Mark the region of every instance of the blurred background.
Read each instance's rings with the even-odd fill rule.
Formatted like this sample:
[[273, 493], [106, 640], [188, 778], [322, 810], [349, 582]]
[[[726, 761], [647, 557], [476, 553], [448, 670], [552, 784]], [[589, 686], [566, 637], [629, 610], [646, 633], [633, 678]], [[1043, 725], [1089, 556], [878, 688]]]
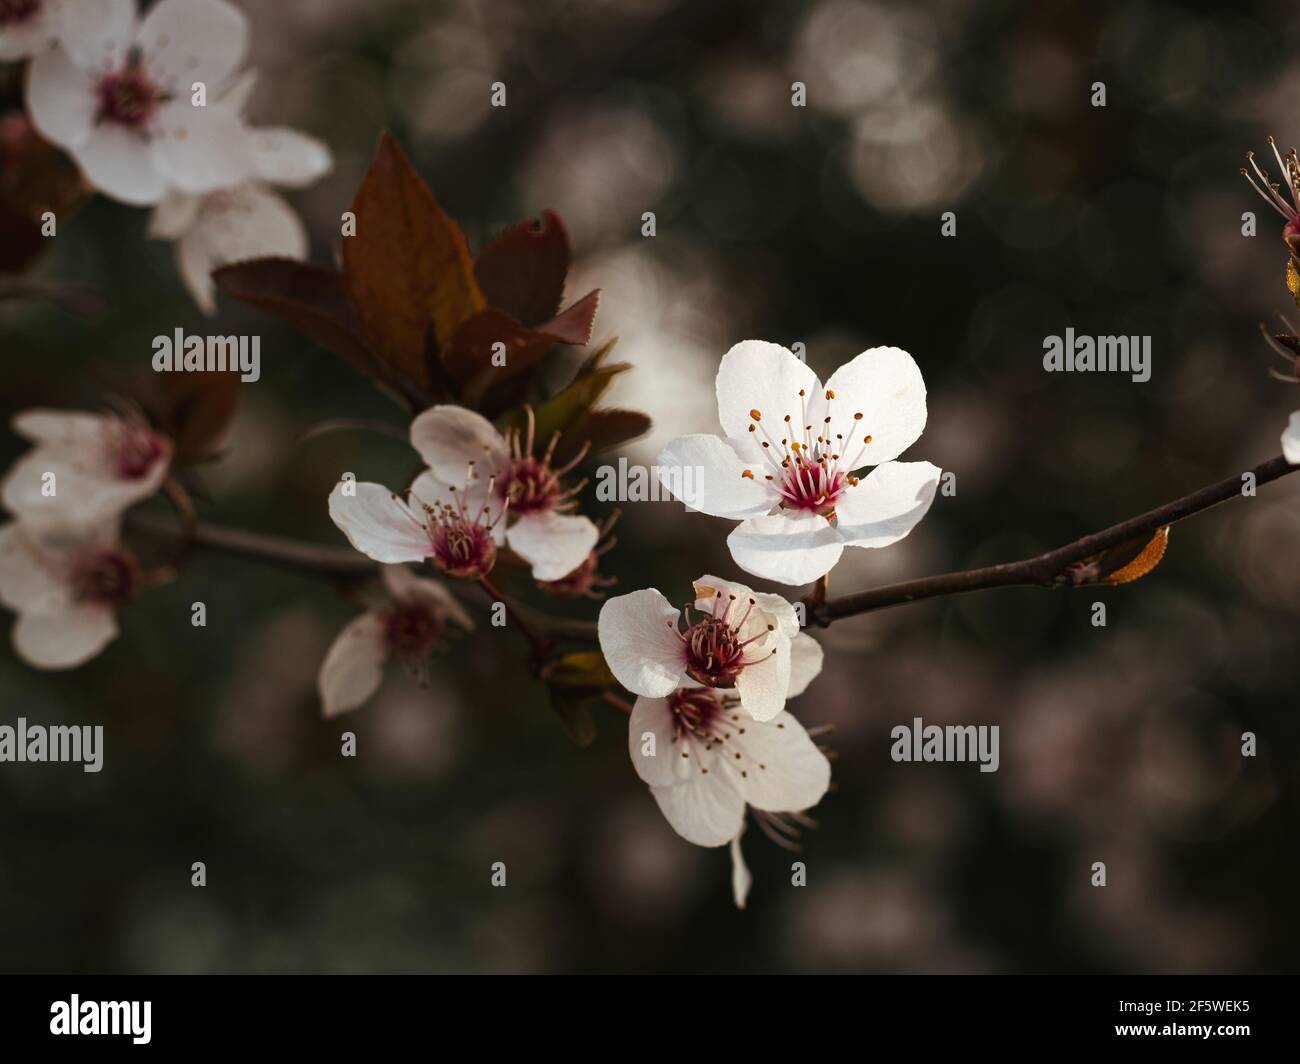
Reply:
[[[0, 722], [103, 723], [107, 767], [0, 765], [0, 967], [13, 972], [1269, 971], [1300, 968], [1300, 753], [1296, 624], [1300, 614], [1300, 477], [1175, 527], [1165, 562], [1137, 585], [1094, 592], [999, 591], [894, 609], [820, 631], [827, 669], [793, 710], [806, 725], [834, 724], [835, 784], [804, 841], [807, 887], [790, 886], [790, 856], [749, 830], [744, 847], [756, 880], [746, 913], [733, 909], [726, 851], [696, 849], [674, 835], [628, 763], [625, 719], [609, 709], [589, 750], [568, 741], [506, 632], [480, 631], [434, 662], [429, 690], [393, 666], [377, 700], [345, 719], [322, 721], [314, 681], [325, 648], [356, 609], [327, 581], [253, 562], [202, 555], [121, 613], [122, 636], [91, 664], [67, 674], [37, 673], [0, 648]], [[505, 225], [552, 207], [567, 223], [577, 254], [568, 296], [603, 289], [595, 331], [637, 368], [616, 383], [613, 402], [650, 412], [655, 431], [621, 453], [647, 464], [674, 435], [717, 430], [711, 380], [722, 352], [745, 337], [801, 344], [821, 376], [871, 344], [901, 345], [919, 360], [930, 392], [930, 427], [909, 454], [957, 473], [957, 487], [904, 542], [883, 551], [850, 551], [831, 577], [832, 593], [1043, 551], [1271, 457], [1300, 390], [1272, 381], [1259, 323], [1286, 309], [1280, 224], [1238, 175], [1248, 149], [1300, 140], [1300, 15], [1293, 4], [908, 2], [246, 0], [260, 80], [248, 111], [254, 123], [300, 126], [333, 147], [335, 172], [291, 199], [310, 224], [314, 262], [334, 261], [339, 223], [384, 127], [393, 131], [476, 249]], [[244, 387], [228, 454], [208, 471], [200, 518], [342, 546], [324, 503], [340, 472], [397, 484], [414, 468], [405, 444], [373, 434], [301, 435], [325, 418], [401, 416], [346, 365], [270, 319], [225, 299], [211, 324], [194, 309], [164, 244], [145, 238], [146, 213], [97, 197], [68, 222], [25, 284], [81, 287], [78, 300], [0, 300], [4, 416], [39, 403], [94, 410], [122, 379], [146, 369], [153, 336], [174, 330], [262, 335], [262, 380]], [[624, 591], [657, 585], [676, 601], [702, 571], [741, 578], [723, 547], [729, 523], [649, 501], [627, 504], [608, 568]], [[912, 719], [1001, 725], [1001, 769], [892, 763], [889, 730]], [[1152, 335], [1152, 379], [1042, 372], [1042, 338], [1072, 326], [1080, 333]], [[357, 732], [359, 756], [339, 757], [342, 731]], [[6, 431], [0, 457], [6, 468], [23, 446]], [[1107, 602], [1109, 627], [1090, 625], [1091, 602]], [[207, 628], [190, 627], [191, 602], [207, 603]], [[507, 84], [507, 107], [489, 107], [491, 82]], [[508, 865], [507, 888], [489, 886], [492, 862]], [[1242, 212], [1258, 213], [1259, 237], [1242, 237]], [[940, 237], [942, 212], [957, 213], [957, 238]], [[790, 106], [791, 82], [807, 84], [807, 108]], [[1092, 862], [1107, 863], [1108, 886], [1090, 887]], [[208, 887], [189, 886], [196, 860], [207, 862]], [[1258, 735], [1258, 757], [1239, 756], [1246, 730]], [[641, 237], [642, 212], [656, 212], [657, 236]], [[6, 105], [22, 103], [11, 68]]]

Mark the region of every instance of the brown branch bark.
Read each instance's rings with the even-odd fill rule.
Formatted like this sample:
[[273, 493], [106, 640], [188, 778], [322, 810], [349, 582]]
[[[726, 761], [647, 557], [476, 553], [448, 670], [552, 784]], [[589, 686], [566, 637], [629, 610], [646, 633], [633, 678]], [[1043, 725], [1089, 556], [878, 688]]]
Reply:
[[[827, 626], [835, 620], [931, 598], [1011, 586], [1072, 587], [1070, 567], [1095, 555], [1209, 509], [1241, 494], [1242, 474], [1237, 474], [1054, 550], [1028, 559], [900, 582], [819, 602], [816, 589], [806, 600], [809, 625]], [[353, 550], [307, 543], [286, 537], [200, 523], [188, 532], [175, 518], [139, 512], [131, 514], [128, 527], [137, 533], [234, 556], [280, 564], [327, 576], [356, 577], [377, 572], [377, 564]], [[595, 622], [558, 618], [514, 601], [510, 607], [541, 636], [548, 639], [596, 643], [597, 631]], [[1253, 467], [1257, 485], [1263, 485], [1300, 469], [1279, 456]]]
[[[1032, 586], [1048, 588], [1070, 586], [1069, 569], [1074, 564], [1143, 535], [1151, 536], [1159, 529], [1206, 510], [1241, 494], [1243, 474], [1237, 474], [1188, 494], [1156, 508], [1038, 556], [1019, 561], [905, 581], [831, 599], [809, 608], [809, 623], [827, 627], [834, 620], [931, 598], [1009, 586]], [[1262, 485], [1300, 469], [1279, 456], [1253, 467], [1257, 485]]]

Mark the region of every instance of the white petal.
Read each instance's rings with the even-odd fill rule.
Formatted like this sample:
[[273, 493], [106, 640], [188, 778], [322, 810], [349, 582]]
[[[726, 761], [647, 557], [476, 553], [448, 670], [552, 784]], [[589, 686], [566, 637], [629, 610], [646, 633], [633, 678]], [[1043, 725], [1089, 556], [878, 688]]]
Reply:
[[381, 684], [387, 653], [384, 637], [384, 621], [378, 611], [368, 611], [347, 624], [332, 643], [322, 663], [318, 678], [318, 689], [324, 717], [330, 718], [356, 708], [369, 699]]
[[[170, 455], [154, 464], [144, 476], [124, 480], [104, 466], [97, 467], [71, 460], [55, 449], [38, 446], [13, 465], [0, 488], [0, 498], [8, 511], [32, 522], [85, 526], [117, 515], [156, 492], [166, 475]], [[47, 473], [53, 477], [54, 495], [46, 496], [43, 490]], [[88, 450], [79, 461], [89, 463], [98, 456]]]
[[250, 177], [254, 171], [249, 133], [238, 116], [219, 106], [193, 107], [188, 95], [163, 107], [157, 118], [157, 134], [150, 142], [151, 156], [154, 167], [172, 184], [184, 191], [199, 193], [233, 186]]
[[147, 73], [167, 89], [188, 96], [193, 82], [203, 82], [214, 96], [235, 71], [243, 58], [248, 38], [248, 22], [241, 10], [222, 0], [161, 0], [149, 12], [140, 27], [136, 40], [144, 53]]
[[507, 541], [512, 550], [530, 563], [534, 579], [540, 581], [558, 580], [569, 574], [586, 560], [599, 538], [599, 528], [586, 517], [566, 514], [544, 513], [527, 515], [510, 526], [507, 532]]
[[277, 185], [300, 188], [313, 182], [332, 169], [333, 159], [329, 148], [317, 139], [292, 128], [256, 128], [250, 131], [250, 143], [255, 177]]
[[808, 634], [800, 632], [791, 641], [791, 659], [790, 680], [786, 695], [787, 700], [803, 693], [812, 681], [822, 671], [824, 654], [819, 642]]
[[768, 723], [758, 723], [747, 726], [743, 734], [737, 733], [729, 740], [743, 756], [739, 764], [747, 765], [744, 776], [733, 776], [745, 801], [755, 808], [772, 812], [800, 811], [813, 807], [825, 795], [830, 783], [830, 764], [799, 722], [788, 713], [782, 713]]
[[[380, 484], [340, 482], [329, 495], [329, 514], [355, 549], [377, 561], [390, 564], [422, 561], [429, 555], [431, 544], [423, 522], [400, 498]], [[346, 494], [344, 489], [351, 486], [355, 494]]]
[[703, 774], [697, 771], [686, 782], [664, 787], [652, 787], [651, 792], [672, 828], [686, 840], [699, 846], [712, 847], [725, 845], [736, 836], [743, 821], [745, 804], [739, 793], [721, 773]]
[[34, 408], [15, 415], [11, 425], [15, 432], [34, 442], [62, 448], [68, 453], [75, 456], [86, 448], [98, 446], [107, 435], [112, 419], [100, 415], [47, 408]]
[[20, 616], [13, 629], [13, 642], [17, 654], [30, 665], [44, 669], [64, 669], [79, 666], [97, 655], [119, 633], [113, 609], [102, 604], [82, 603], [51, 613], [26, 612]]
[[258, 80], [257, 70], [247, 69], [235, 76], [222, 91], [219, 101], [219, 105], [228, 109], [238, 115], [242, 115]]
[[928, 511], [935, 497], [941, 471], [930, 462], [887, 462], [872, 471], [856, 485], [847, 489], [836, 504], [836, 529], [847, 545], [865, 547], [884, 547], [903, 539]]
[[87, 139], [72, 152], [88, 181], [107, 196], [135, 206], [149, 206], [160, 202], [166, 190], [166, 179], [155, 164], [150, 141], [137, 132], [111, 124], [103, 124], [95, 127]]
[[815, 514], [798, 514], [784, 511], [778, 514], [748, 519], [738, 526], [727, 539], [733, 559], [740, 568], [756, 576], [790, 585], [802, 585], [817, 579], [829, 572], [839, 560], [843, 547], [840, 537], [825, 518]]
[[451, 405], [439, 405], [426, 410], [414, 419], [410, 431], [410, 443], [441, 481], [458, 486], [465, 483], [468, 463], [473, 462], [480, 477], [487, 477], [504, 467], [508, 459], [508, 450], [504, 439], [487, 419], [462, 407]]
[[[852, 468], [881, 464], [897, 457], [921, 435], [927, 421], [926, 390], [920, 369], [910, 354], [895, 347], [876, 347], [863, 352], [837, 370], [826, 384], [826, 390], [834, 392], [835, 398], [828, 404], [821, 393], [812, 425], [820, 425], [829, 408], [832, 432], [844, 432], [851, 439], [842, 450]], [[862, 440], [871, 435], [871, 443], [864, 446]], [[852, 420], [855, 413], [864, 415], [860, 420]]]
[[162, 239], [178, 239], [194, 224], [203, 203], [203, 197], [197, 194], [185, 193], [175, 190], [169, 190], [151, 212], [147, 225], [147, 233], [151, 238]]
[[598, 639], [606, 662], [619, 683], [628, 691], [651, 698], [663, 698], [677, 688], [685, 670], [683, 645], [673, 626], [680, 614], [657, 589], [644, 589], [611, 598], [601, 608], [598, 620]]
[[396, 601], [403, 602], [413, 601], [424, 604], [438, 614], [450, 618], [466, 630], [474, 630], [474, 622], [458, 600], [442, 582], [431, 579], [420, 577], [404, 566], [396, 565], [384, 565], [381, 570], [382, 579], [389, 593]]
[[[679, 763], [690, 759], [681, 759], [682, 745], [675, 741], [675, 730], [667, 700], [662, 698], [649, 698], [642, 696], [637, 698], [629, 719], [628, 743], [629, 753], [635, 769], [641, 780], [651, 786], [669, 786], [689, 776]], [[648, 747], [654, 750], [652, 754], [646, 752]], [[649, 746], [653, 736], [653, 747]]]
[[1300, 464], [1300, 410], [1290, 414], [1288, 425], [1281, 438], [1282, 449], [1285, 458], [1291, 464]]
[[744, 859], [741, 845], [741, 841], [745, 828], [742, 820], [741, 829], [730, 844], [730, 853], [732, 868], [732, 882], [733, 896], [737, 909], [744, 911], [746, 906], [748, 894], [752, 885], [752, 876]]
[[765, 467], [759, 463], [742, 461], [730, 444], [717, 436], [698, 434], [678, 438], [668, 444], [658, 457], [656, 465], [661, 483], [689, 509], [719, 517], [739, 519], [768, 513], [779, 502], [780, 494], [765, 478]]
[[[782, 418], [789, 413], [796, 424], [802, 416], [800, 390], [805, 393], [803, 399], [810, 402], [820, 394], [820, 385], [814, 372], [785, 347], [763, 341], [749, 340], [735, 345], [723, 356], [716, 379], [716, 390], [720, 422], [725, 435], [734, 440], [750, 439], [749, 426], [753, 422], [751, 411], [758, 410], [762, 418], [761, 423], [777, 442], [787, 435]], [[798, 439], [803, 440], [802, 425], [798, 425]], [[757, 439], [764, 438], [760, 431], [752, 435]]]
[[214, 285], [209, 274], [220, 266], [260, 256], [272, 256], [303, 260], [307, 253], [307, 234], [298, 216], [285, 201], [273, 193], [253, 185], [212, 193], [205, 197], [194, 224], [181, 238], [177, 246], [178, 261], [183, 280], [202, 310], [210, 314], [215, 311]]
[[30, 64], [27, 80], [27, 103], [31, 118], [38, 131], [49, 140], [65, 148], [74, 149], [86, 142], [92, 132], [96, 105], [95, 91], [91, 77], [77, 68], [63, 50], [57, 48], [40, 52]]
[[791, 678], [791, 641], [779, 631], [774, 631], [765, 639], [746, 647], [746, 659], [756, 662], [742, 667], [735, 682], [742, 708], [758, 722], [773, 719], [784, 707]]
[[29, 528], [19, 522], [11, 522], [0, 527], [0, 602], [14, 611], [56, 612], [66, 608], [71, 604], [72, 592], [67, 580], [68, 570], [58, 565], [56, 558], [46, 556]]
[[77, 66], [88, 72], [118, 69], [122, 64], [133, 41], [136, 25], [136, 0], [64, 0], [56, 21], [60, 44]]

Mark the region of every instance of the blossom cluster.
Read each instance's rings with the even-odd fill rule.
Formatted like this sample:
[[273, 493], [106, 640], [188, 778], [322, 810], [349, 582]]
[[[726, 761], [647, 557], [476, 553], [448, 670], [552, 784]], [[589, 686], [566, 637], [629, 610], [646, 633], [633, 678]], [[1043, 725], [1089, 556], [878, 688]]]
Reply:
[[148, 228], [152, 236], [175, 241], [178, 270], [197, 303], [207, 314], [215, 311], [211, 269], [258, 255], [305, 259], [309, 241], [298, 214], [269, 186], [303, 187], [331, 169], [332, 155], [320, 141], [293, 129], [251, 127], [243, 115], [256, 75], [241, 68], [250, 32], [245, 14], [225, 0], [160, 0], [141, 20], [134, 0], [26, 0], [0, 9], [0, 60], [28, 60], [26, 94], [29, 117], [38, 133], [73, 157], [89, 185], [111, 198], [133, 206], [152, 207]]

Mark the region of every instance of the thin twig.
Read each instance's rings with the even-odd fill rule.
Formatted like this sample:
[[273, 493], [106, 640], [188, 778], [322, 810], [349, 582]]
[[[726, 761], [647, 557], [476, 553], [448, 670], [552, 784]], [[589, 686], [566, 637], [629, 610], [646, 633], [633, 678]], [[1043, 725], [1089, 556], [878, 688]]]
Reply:
[[[809, 623], [826, 626], [834, 620], [930, 598], [1009, 586], [1032, 586], [1048, 588], [1070, 586], [1069, 567], [1094, 555], [1204, 511], [1242, 494], [1243, 474], [1234, 475], [1137, 516], [1038, 556], [1015, 562], [921, 578], [888, 585], [832, 599], [819, 606], [809, 604]], [[1298, 470], [1280, 455], [1253, 468], [1256, 485], [1262, 485]]]
[[[816, 587], [807, 601], [809, 625], [827, 626], [835, 620], [935, 597], [1013, 586], [1071, 587], [1070, 567], [1097, 554], [1204, 511], [1242, 494], [1242, 473], [1210, 485], [1137, 516], [1030, 559], [901, 582], [818, 602]], [[353, 577], [376, 573], [378, 565], [355, 551], [303, 542], [291, 538], [199, 523], [187, 534], [177, 521], [154, 513], [131, 513], [128, 527], [141, 534], [227, 554], [284, 565], [328, 576]], [[556, 618], [521, 603], [509, 602], [497, 594], [535, 647], [553, 641], [597, 642], [597, 627], [594, 622]], [[1300, 469], [1279, 456], [1253, 467], [1255, 482], [1260, 486]]]

